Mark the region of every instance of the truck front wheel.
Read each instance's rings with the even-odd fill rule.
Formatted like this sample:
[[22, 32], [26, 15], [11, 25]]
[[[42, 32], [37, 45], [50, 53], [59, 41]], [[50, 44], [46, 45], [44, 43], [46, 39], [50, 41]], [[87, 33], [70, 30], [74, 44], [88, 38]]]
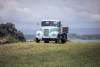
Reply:
[[40, 41], [37, 37], [36, 39], [36, 43], [39, 43]]
[[56, 40], [55, 38], [55, 43], [59, 43], [59, 39], [60, 41], [59, 37], [59, 35]]

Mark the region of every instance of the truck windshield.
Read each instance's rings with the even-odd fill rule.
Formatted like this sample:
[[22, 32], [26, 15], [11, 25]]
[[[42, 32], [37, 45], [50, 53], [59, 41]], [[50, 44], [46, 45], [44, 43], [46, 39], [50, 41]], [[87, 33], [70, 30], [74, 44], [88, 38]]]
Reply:
[[43, 26], [57, 26], [57, 22], [55, 21], [42, 21], [41, 24]]

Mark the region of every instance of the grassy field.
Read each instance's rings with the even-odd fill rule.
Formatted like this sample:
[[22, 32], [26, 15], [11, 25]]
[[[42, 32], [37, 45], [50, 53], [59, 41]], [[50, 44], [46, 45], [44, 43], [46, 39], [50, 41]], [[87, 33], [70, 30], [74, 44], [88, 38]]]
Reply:
[[46, 43], [42, 42], [38, 43], [32, 42], [28, 42], [24, 43], [16, 43], [10, 44], [0, 45], [0, 67], [100, 67], [100, 43], [90, 42], [68, 42], [64, 44], [55, 44], [54, 42]]

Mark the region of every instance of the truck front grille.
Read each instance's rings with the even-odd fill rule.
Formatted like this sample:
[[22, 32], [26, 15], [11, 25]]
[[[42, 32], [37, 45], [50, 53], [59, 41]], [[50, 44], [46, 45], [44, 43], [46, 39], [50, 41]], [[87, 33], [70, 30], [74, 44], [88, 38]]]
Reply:
[[49, 29], [44, 29], [44, 36], [48, 36], [49, 34]]

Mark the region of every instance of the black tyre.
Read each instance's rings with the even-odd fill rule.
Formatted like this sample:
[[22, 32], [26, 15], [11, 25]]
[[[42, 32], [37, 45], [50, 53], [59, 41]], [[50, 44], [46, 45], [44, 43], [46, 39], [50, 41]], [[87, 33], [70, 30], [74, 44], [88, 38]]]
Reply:
[[61, 39], [61, 43], [64, 43], [64, 39]]
[[61, 39], [62, 44], [63, 43], [66, 43], [67, 41], [67, 34], [65, 34], [63, 35], [63, 39]]
[[37, 37], [36, 39], [36, 43], [39, 43], [40, 41], [40, 39], [39, 41]]
[[49, 43], [49, 41], [44, 41], [45, 43]]
[[67, 33], [66, 35], [66, 43], [67, 41]]

